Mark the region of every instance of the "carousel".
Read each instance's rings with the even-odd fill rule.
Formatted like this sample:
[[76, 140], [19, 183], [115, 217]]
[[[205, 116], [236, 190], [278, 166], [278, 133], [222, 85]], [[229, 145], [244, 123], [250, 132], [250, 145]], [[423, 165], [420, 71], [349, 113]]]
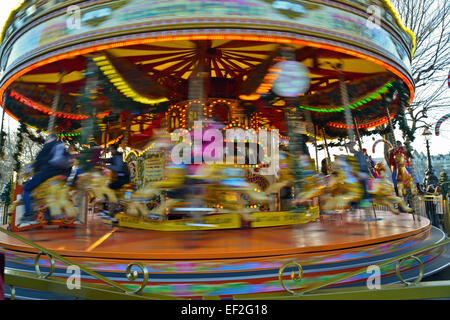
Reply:
[[[305, 286], [346, 272], [364, 260], [365, 264], [432, 243], [440, 236], [432, 232], [427, 218], [416, 215], [411, 201], [405, 201], [404, 194], [414, 197], [417, 193], [406, 168], [404, 153], [394, 153], [399, 178], [395, 189], [383, 164], [368, 165], [362, 158], [361, 136], [373, 133], [392, 134], [392, 124], [413, 99], [414, 87], [410, 67], [415, 41], [387, 1], [289, 1], [252, 0], [244, 1], [159, 1], [125, 0], [112, 2], [74, 1], [76, 11], [67, 10], [68, 4], [46, 2], [33, 12], [26, 3], [13, 12], [2, 36], [0, 102], [5, 113], [37, 134], [54, 133], [74, 148], [77, 176], [71, 184], [61, 175], [45, 181], [33, 193], [37, 223], [22, 228], [19, 223], [23, 210], [21, 187], [34, 172], [14, 172], [13, 200], [8, 225], [3, 226], [101, 273], [120, 276], [130, 262], [138, 261], [148, 269], [153, 283], [141, 288], [145, 292], [161, 292], [183, 297], [219, 296], [226, 297], [240, 294], [282, 291], [276, 280], [280, 266], [291, 260], [302, 261], [311, 274]], [[101, 164], [111, 145], [119, 145], [131, 179], [116, 190], [107, 187], [116, 175]], [[8, 253], [9, 264], [26, 268], [34, 250], [0, 233], [0, 244]], [[327, 152], [328, 173], [324, 175], [319, 169], [317, 144], [322, 142]], [[380, 23], [372, 23], [366, 10], [371, 4], [384, 8]], [[331, 159], [329, 146], [339, 140], [349, 153]], [[108, 218], [95, 215], [105, 201], [109, 204]], [[423, 253], [426, 261], [437, 259], [443, 250]], [[385, 269], [382, 276], [388, 283], [395, 270]], [[414, 272], [418, 264], [409, 264], [404, 270]], [[17, 30], [12, 22], [21, 20], [23, 27]], [[366, 281], [364, 277], [350, 280], [348, 284]]]

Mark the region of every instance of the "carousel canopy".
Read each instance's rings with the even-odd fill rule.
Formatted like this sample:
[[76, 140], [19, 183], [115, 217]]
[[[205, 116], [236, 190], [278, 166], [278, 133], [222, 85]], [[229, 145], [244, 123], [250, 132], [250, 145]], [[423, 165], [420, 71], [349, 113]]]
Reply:
[[[347, 106], [351, 109], [360, 129], [369, 129], [387, 122], [386, 96], [391, 117], [397, 115], [413, 95], [413, 86], [409, 69], [413, 40], [386, 1], [351, 1], [345, 4], [331, 1], [328, 6], [311, 1], [265, 1], [249, 0], [245, 3], [206, 1], [192, 1], [189, 8], [183, 1], [152, 1], [128, 0], [112, 4], [80, 1], [80, 27], [72, 29], [60, 24], [66, 16], [64, 3], [51, 7], [43, 0], [39, 12], [24, 17], [19, 14], [30, 5], [25, 4], [12, 14], [3, 35], [1, 63], [5, 71], [1, 82], [2, 104], [11, 116], [34, 127], [46, 130], [49, 116], [57, 116], [57, 130], [71, 134], [79, 133], [82, 121], [91, 116], [85, 112], [84, 97], [91, 95], [96, 117], [102, 119], [113, 114], [121, 114], [115, 121], [104, 120], [111, 132], [109, 139], [117, 138], [125, 130], [131, 131], [130, 142], [142, 141], [164, 122], [170, 107], [198, 99], [207, 111], [207, 104], [219, 99], [226, 99], [245, 108], [250, 119], [252, 112], [260, 114], [260, 122], [265, 122], [284, 130], [285, 124], [272, 114], [283, 114], [282, 110], [291, 105], [310, 112], [315, 125], [327, 128], [327, 135], [338, 136], [346, 131], [344, 111]], [[277, 95], [273, 87], [276, 78], [270, 77], [281, 61], [295, 61], [305, 68], [306, 90], [291, 97]], [[366, 24], [366, 7], [373, 4], [386, 8], [380, 29]], [[339, 77], [345, 81], [349, 98], [349, 105], [343, 106]], [[96, 75], [95, 89], [86, 93], [87, 79], [93, 71]], [[22, 23], [21, 32], [12, 28], [19, 19]], [[88, 61], [95, 61], [96, 70], [88, 70]], [[191, 89], [196, 86], [202, 87], [200, 95]], [[56, 94], [60, 95], [56, 110], [54, 104]]]

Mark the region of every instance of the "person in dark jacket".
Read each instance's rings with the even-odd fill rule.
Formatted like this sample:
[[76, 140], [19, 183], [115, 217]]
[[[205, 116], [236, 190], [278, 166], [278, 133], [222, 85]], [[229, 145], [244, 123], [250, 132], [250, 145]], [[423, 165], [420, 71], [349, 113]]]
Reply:
[[[107, 168], [114, 172], [113, 181], [107, 186], [114, 190], [118, 190], [124, 185], [130, 182], [130, 174], [126, 164], [123, 160], [123, 154], [118, 151], [118, 145], [111, 145], [112, 158], [104, 159], [103, 161], [108, 164]], [[108, 200], [103, 203], [103, 209], [97, 216], [101, 218], [110, 220], [114, 221], [118, 219], [113, 218], [114, 212], [110, 212]]]
[[[436, 205], [433, 198], [429, 197], [425, 197], [425, 206], [427, 218], [429, 219], [432, 225], [438, 228], [440, 227], [439, 219], [436, 210]], [[436, 195], [435, 192], [435, 188], [437, 188], [433, 185], [429, 185], [425, 190], [425, 195], [427, 195], [431, 196]]]
[[328, 163], [328, 159], [327, 158], [323, 158], [325, 159], [322, 159], [321, 164], [321, 173], [325, 176], [329, 175], [330, 173], [330, 167]]
[[50, 134], [47, 138], [41, 150], [38, 154], [35, 161], [32, 166], [35, 172], [31, 179], [24, 184], [23, 191], [23, 201], [25, 208], [25, 212], [20, 221], [19, 227], [37, 223], [34, 218], [34, 214], [32, 208], [32, 191], [41, 184], [47, 180], [55, 176], [62, 175], [68, 176], [70, 173], [70, 163], [65, 167], [58, 166], [51, 164], [52, 159], [56, 149], [59, 144], [63, 143], [57, 140], [57, 136], [54, 134]]
[[348, 150], [353, 154], [357, 162], [358, 166], [358, 171], [357, 176], [363, 188], [363, 198], [358, 206], [363, 207], [369, 207], [371, 204], [369, 200], [371, 198], [368, 192], [368, 180], [370, 176], [370, 170], [368, 162], [363, 152], [355, 149], [356, 141], [351, 141], [347, 145]]
[[4, 300], [4, 273], [5, 261], [5, 257], [3, 253], [1, 251], [0, 254], [0, 301], [3, 300]]
[[114, 172], [114, 180], [109, 184], [109, 188], [116, 190], [121, 188], [125, 184], [130, 182], [130, 175], [127, 166], [123, 160], [123, 154], [118, 151], [118, 146], [114, 144], [111, 148], [112, 153], [112, 157], [104, 160], [108, 164], [107, 168]]

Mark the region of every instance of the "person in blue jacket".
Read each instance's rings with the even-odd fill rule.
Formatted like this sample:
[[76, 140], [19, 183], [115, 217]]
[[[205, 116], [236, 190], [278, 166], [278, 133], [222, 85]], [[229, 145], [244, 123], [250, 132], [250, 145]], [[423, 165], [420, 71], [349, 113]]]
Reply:
[[56, 134], [51, 133], [47, 138], [41, 150], [38, 154], [32, 166], [35, 172], [31, 179], [25, 182], [23, 189], [23, 201], [25, 208], [25, 212], [20, 221], [19, 227], [21, 227], [37, 223], [34, 218], [34, 213], [32, 207], [32, 191], [45, 181], [55, 176], [62, 175], [67, 176], [70, 174], [72, 165], [70, 155], [66, 149], [62, 141], [58, 141]]

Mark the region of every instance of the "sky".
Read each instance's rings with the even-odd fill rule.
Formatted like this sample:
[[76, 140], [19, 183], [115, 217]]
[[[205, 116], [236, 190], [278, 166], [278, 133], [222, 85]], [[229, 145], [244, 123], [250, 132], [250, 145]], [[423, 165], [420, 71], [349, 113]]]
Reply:
[[[433, 155], [450, 153], [450, 118], [448, 121], [443, 123], [441, 127], [441, 133], [438, 137], [433, 134], [431, 141], [430, 152]], [[22, 2], [21, 0], [1, 0], [0, 21], [0, 25], [2, 29], [11, 11], [18, 6], [18, 4]], [[374, 142], [371, 136], [363, 139], [363, 147], [367, 149], [370, 155], [375, 158], [383, 158], [383, 148], [381, 144], [378, 144], [374, 153], [372, 153], [372, 149]], [[421, 135], [421, 131], [415, 134], [416, 139], [412, 145], [416, 151], [426, 153], [425, 140]], [[448, 110], [442, 109], [436, 114], [430, 115], [430, 118], [436, 119], [431, 122], [433, 126], [431, 131], [434, 133], [434, 125], [437, 119], [450, 112], [450, 107]], [[5, 122], [7, 126], [9, 122], [10, 128], [15, 128], [17, 125], [14, 120], [10, 118]], [[331, 148], [331, 154], [341, 154], [346, 152], [337, 148]], [[449, 71], [446, 70], [441, 72], [443, 83], [447, 78]], [[397, 140], [403, 141], [402, 136], [400, 131], [396, 131], [395, 133]], [[320, 160], [325, 157], [325, 150], [319, 151], [319, 158]], [[310, 152], [313, 157], [316, 155], [314, 149], [311, 145]], [[376, 140], [380, 139], [380, 136], [374, 136]], [[450, 94], [450, 88], [447, 87], [448, 89]], [[445, 84], [447, 86], [446, 81]]]

